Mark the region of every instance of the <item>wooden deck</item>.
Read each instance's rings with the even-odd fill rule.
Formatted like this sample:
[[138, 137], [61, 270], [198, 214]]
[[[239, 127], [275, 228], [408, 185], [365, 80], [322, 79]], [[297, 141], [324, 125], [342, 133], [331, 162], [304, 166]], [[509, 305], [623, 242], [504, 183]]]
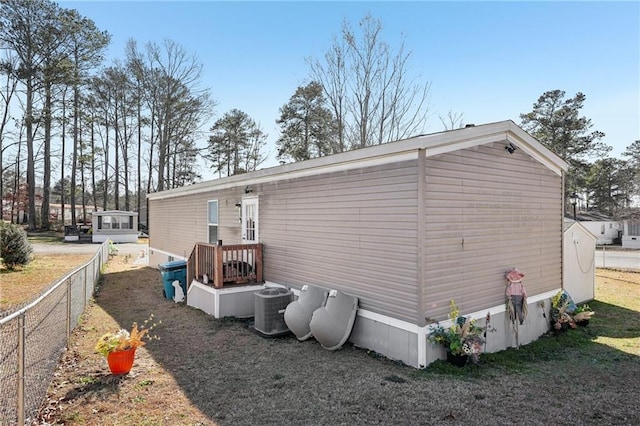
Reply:
[[218, 288], [240, 284], [257, 283], [263, 283], [262, 244], [218, 245], [203, 243], [196, 243], [187, 262], [187, 287], [195, 279], [205, 284]]

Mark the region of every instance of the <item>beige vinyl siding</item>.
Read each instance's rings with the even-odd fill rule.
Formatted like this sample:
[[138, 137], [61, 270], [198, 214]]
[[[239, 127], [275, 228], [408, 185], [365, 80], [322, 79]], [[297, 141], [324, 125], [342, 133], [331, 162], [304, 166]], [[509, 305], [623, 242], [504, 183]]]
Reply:
[[446, 319], [449, 308], [449, 301], [454, 298], [462, 312], [474, 312], [503, 304], [505, 300], [505, 271], [515, 265], [526, 274], [524, 282], [529, 296], [561, 287], [562, 189], [562, 178], [520, 150], [510, 155], [504, 149], [503, 144], [490, 144], [427, 158], [425, 202], [426, 206], [424, 299], [425, 317], [438, 320]]
[[241, 201], [243, 188], [236, 189], [159, 199], [149, 199], [149, 218], [150, 248], [160, 250], [180, 256], [188, 257], [196, 242], [207, 242], [208, 236], [208, 201], [218, 200], [218, 221], [218, 238], [223, 240], [223, 244], [236, 244], [241, 242], [239, 216], [239, 211], [234, 204]]
[[285, 180], [260, 186], [260, 216], [261, 238], [265, 243], [265, 276], [267, 280], [299, 288], [307, 283], [330, 289], [337, 289], [358, 296], [362, 308], [414, 322], [417, 311], [416, 263], [417, 255], [417, 170], [415, 161], [411, 161], [291, 180]]

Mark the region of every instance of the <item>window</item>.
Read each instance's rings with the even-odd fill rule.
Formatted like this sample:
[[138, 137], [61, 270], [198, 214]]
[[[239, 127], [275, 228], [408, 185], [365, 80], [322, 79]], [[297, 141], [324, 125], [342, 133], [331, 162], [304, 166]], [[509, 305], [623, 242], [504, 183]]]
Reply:
[[601, 224], [601, 234], [605, 234], [605, 224]]
[[[100, 216], [98, 219], [98, 229], [120, 229], [120, 221], [118, 216]], [[102, 218], [102, 220], [99, 219]]]
[[211, 245], [217, 243], [218, 239], [218, 200], [208, 201], [208, 241]]
[[111, 226], [111, 216], [102, 216], [102, 226], [98, 228], [105, 229], [112, 229]]
[[120, 226], [119, 217], [115, 216], [113, 216], [110, 218], [111, 224], [111, 229], [120, 229]]
[[132, 219], [132, 217], [130, 216], [121, 216], [120, 219], [120, 223], [121, 229], [131, 229], [132, 227], [130, 219]]
[[115, 229], [122, 229], [124, 230], [129, 229], [133, 229], [133, 216], [108, 216], [98, 216], [98, 229], [104, 230]]

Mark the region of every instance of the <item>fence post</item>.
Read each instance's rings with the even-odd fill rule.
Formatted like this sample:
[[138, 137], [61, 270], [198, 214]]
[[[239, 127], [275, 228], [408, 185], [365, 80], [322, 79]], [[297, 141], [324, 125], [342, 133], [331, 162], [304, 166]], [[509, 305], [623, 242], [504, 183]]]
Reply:
[[604, 245], [602, 246], [603, 252], [603, 268], [606, 268], [606, 249]]
[[89, 266], [85, 265], [84, 270], [83, 290], [83, 312], [86, 307], [87, 295], [86, 296], [87, 286], [87, 271], [88, 267]]
[[67, 306], [66, 325], [67, 325], [66, 329], [66, 333], [67, 341], [66, 346], [68, 347], [70, 346], [71, 328], [71, 283], [72, 281], [70, 276], [67, 281], [67, 286], [66, 290], [67, 298]]
[[25, 348], [26, 342], [26, 319], [25, 321], [26, 312], [22, 312], [18, 317], [18, 348], [17, 352], [18, 358], [18, 366], [17, 411], [17, 419], [19, 425], [25, 425], [25, 374], [26, 352]]

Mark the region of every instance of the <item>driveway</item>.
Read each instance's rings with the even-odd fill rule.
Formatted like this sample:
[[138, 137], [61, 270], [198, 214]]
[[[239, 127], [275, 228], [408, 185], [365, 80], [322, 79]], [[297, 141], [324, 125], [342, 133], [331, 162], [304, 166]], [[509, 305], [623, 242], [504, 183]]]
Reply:
[[[97, 252], [101, 244], [64, 242], [59, 244], [35, 243], [31, 244], [35, 254], [93, 254]], [[118, 249], [118, 254], [130, 255], [136, 259], [135, 264], [148, 264], [148, 244], [128, 243], [113, 244]]]

